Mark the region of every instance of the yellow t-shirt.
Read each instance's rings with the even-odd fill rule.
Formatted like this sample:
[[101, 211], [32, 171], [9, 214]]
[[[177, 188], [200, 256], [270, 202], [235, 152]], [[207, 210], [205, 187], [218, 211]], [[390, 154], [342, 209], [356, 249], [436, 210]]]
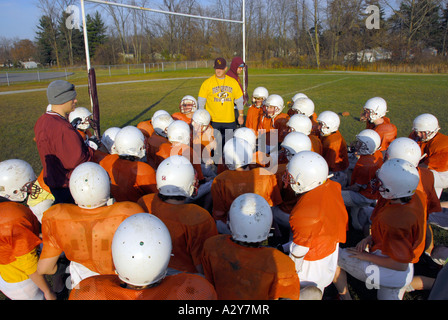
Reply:
[[5, 265], [0, 265], [0, 274], [4, 281], [10, 283], [15, 283], [23, 281], [28, 279], [31, 274], [35, 273], [37, 269], [38, 257], [36, 249], [33, 249], [32, 251], [22, 256], [17, 257], [15, 261], [9, 264]]
[[45, 200], [49, 199], [54, 201], [55, 200], [54, 196], [43, 188], [40, 184], [38, 180], [36, 180], [35, 184], [39, 187], [41, 188], [41, 194], [40, 192], [36, 199], [32, 199], [31, 197], [28, 197], [27, 201], [27, 205], [30, 207], [32, 207], [40, 203]]
[[235, 121], [234, 106], [234, 100], [241, 98], [243, 93], [239, 84], [235, 79], [226, 75], [224, 79], [220, 79], [213, 75], [213, 76], [204, 81], [200, 89], [198, 96], [206, 99], [205, 109], [210, 113], [212, 122], [230, 123]]

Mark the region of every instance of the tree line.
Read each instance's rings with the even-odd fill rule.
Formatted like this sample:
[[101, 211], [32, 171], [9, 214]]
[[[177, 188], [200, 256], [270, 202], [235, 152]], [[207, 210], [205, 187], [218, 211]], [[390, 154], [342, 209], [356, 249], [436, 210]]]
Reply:
[[[246, 55], [249, 60], [268, 64], [274, 67], [322, 67], [330, 65], [357, 64], [365, 63], [364, 55], [370, 50], [383, 54], [383, 59], [389, 63], [446, 63], [448, 54], [448, 0], [245, 0], [246, 33]], [[242, 25], [216, 21], [162, 14], [113, 6], [96, 5], [89, 7], [86, 23], [89, 40], [90, 57], [93, 64], [108, 65], [114, 64], [213, 59], [217, 56], [231, 57], [242, 54]], [[85, 64], [84, 42], [82, 28], [69, 28], [66, 21], [74, 16], [66, 9], [71, 5], [79, 5], [77, 0], [38, 0], [37, 4], [42, 14], [39, 20], [35, 39], [24, 39], [20, 40], [0, 39], [0, 63], [8, 61], [13, 63], [33, 59], [45, 66], [72, 66]], [[242, 0], [215, 0], [212, 5], [196, 0], [161, 0], [157, 7], [148, 0], [113, 0], [119, 2], [137, 6], [196, 15], [236, 20], [242, 20]], [[379, 9], [378, 13], [366, 10], [373, 7]], [[373, 18], [376, 28], [368, 27]]]

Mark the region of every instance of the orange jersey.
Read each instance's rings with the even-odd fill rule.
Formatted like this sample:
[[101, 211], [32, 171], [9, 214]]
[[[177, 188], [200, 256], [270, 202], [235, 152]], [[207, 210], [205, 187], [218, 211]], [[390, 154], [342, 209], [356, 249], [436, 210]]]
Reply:
[[157, 169], [157, 167], [159, 163], [157, 159], [157, 151], [158, 153], [160, 147], [163, 143], [167, 143], [169, 142], [167, 138], [162, 136], [155, 133], [154, 132], [146, 141], [146, 160], [149, 165], [154, 169]]
[[138, 290], [134, 289], [122, 288], [120, 279], [115, 275], [111, 275], [93, 276], [85, 279], [79, 283], [79, 289], [74, 289], [70, 291], [69, 300], [217, 300], [216, 292], [211, 284], [205, 279], [198, 275], [183, 273], [165, 277], [160, 283], [152, 287]]
[[79, 263], [91, 270], [100, 274], [115, 274], [112, 258], [111, 247], [114, 234], [121, 222], [131, 215], [144, 212], [144, 210], [138, 204], [131, 202], [117, 202], [110, 206], [104, 206], [93, 209], [84, 209], [72, 204], [59, 204], [51, 206], [45, 213], [42, 220], [43, 247], [41, 255], [41, 259], [55, 257], [64, 252], [68, 260]]
[[29, 253], [34, 249], [42, 242], [39, 236], [40, 228], [40, 224], [36, 217], [30, 209], [22, 204], [10, 201], [0, 202], [0, 265], [6, 265], [16, 261], [17, 257], [23, 256]]
[[43, 189], [49, 193], [51, 193], [51, 191], [47, 184], [44, 182], [43, 175], [43, 170], [42, 170], [37, 178], [37, 180], [39, 184]]
[[282, 298], [294, 300], [298, 300], [300, 293], [300, 282], [296, 272], [294, 262], [286, 255], [274, 248], [268, 247], [251, 248], [240, 245], [232, 241], [230, 235], [218, 235], [207, 240], [204, 246], [203, 265], [205, 278], [210, 281], [215, 288], [219, 299], [222, 300], [272, 300]]
[[277, 137], [278, 143], [281, 143], [287, 134], [289, 130], [287, 123], [290, 117], [286, 113], [281, 113], [274, 118], [274, 119], [266, 117], [262, 115], [260, 116], [257, 128], [258, 130], [259, 140], [264, 138], [259, 138], [264, 135], [266, 140], [266, 144], [269, 145], [272, 138], [272, 134], [277, 133], [278, 135]]
[[322, 142], [318, 136], [313, 134], [308, 135], [308, 136], [310, 139], [312, 147], [311, 146], [311, 151], [315, 152], [321, 155], [322, 155], [323, 151]]
[[337, 243], [345, 243], [346, 239], [346, 233], [348, 226], [348, 214], [342, 198], [340, 184], [328, 179], [324, 184], [300, 195], [296, 204], [290, 214], [290, 223], [293, 234], [293, 241], [295, 244], [310, 248], [304, 259], [310, 261], [319, 260], [329, 255], [335, 251]]
[[160, 145], [159, 149], [156, 154], [156, 167], [164, 160], [173, 155], [179, 155], [183, 156], [188, 159], [193, 166], [196, 172], [198, 180], [203, 180], [204, 178], [202, 171], [201, 164], [201, 155], [196, 153], [193, 148], [187, 145], [183, 144], [174, 145], [170, 142], [167, 142]]
[[383, 117], [384, 122], [382, 124], [376, 125], [368, 121], [367, 121], [366, 125], [366, 129], [371, 129], [377, 132], [379, 135], [381, 139], [381, 147], [378, 151], [386, 151], [391, 142], [396, 139], [397, 135], [397, 127], [393, 124], [391, 123], [389, 118], [385, 117]]
[[188, 115], [180, 112], [177, 112], [172, 114], [172, 118], [175, 120], [181, 120], [187, 123], [187, 124], [191, 124], [192, 118], [192, 112], [189, 117]]
[[370, 251], [373, 252], [379, 249], [384, 254], [398, 262], [405, 263], [417, 263], [424, 250], [426, 233], [426, 202], [425, 197], [420, 191], [416, 191], [411, 201], [405, 204], [392, 204], [390, 200], [385, 200], [382, 206], [372, 216], [371, 234], [373, 242], [373, 246]]
[[373, 192], [370, 182], [372, 179], [376, 177], [376, 171], [382, 166], [383, 162], [383, 156], [381, 151], [377, 151], [372, 155], [361, 155], [357, 161], [354, 168], [351, 176], [351, 180], [350, 185], [356, 184], [366, 186], [360, 189], [359, 193], [364, 196], [370, 199], [374, 200], [378, 199], [379, 194]]
[[283, 175], [286, 171], [287, 163], [279, 163], [276, 174], [277, 182], [279, 187], [282, 200], [282, 204], [279, 204], [279, 208], [284, 212], [290, 214], [292, 210], [296, 204], [298, 199], [300, 196], [295, 193], [289, 185], [285, 185], [283, 181]]
[[148, 164], [144, 162], [121, 159], [116, 154], [106, 156], [99, 164], [107, 171], [111, 180], [111, 193], [116, 201], [131, 201], [136, 202], [141, 197], [146, 194], [157, 192], [156, 174], [154, 169]]
[[93, 134], [90, 130], [85, 130], [87, 131], [77, 129], [78, 132], [81, 136], [84, 141], [85, 141], [94, 135]]
[[136, 127], [142, 132], [145, 138], [146, 139], [147, 139], [154, 133], [154, 129], [151, 120], [145, 120], [147, 121], [142, 121], [139, 123], [138, 123]]
[[329, 169], [331, 172], [343, 171], [348, 168], [349, 164], [348, 155], [347, 145], [345, 140], [339, 131], [337, 131], [327, 136], [321, 136], [322, 146], [322, 155], [328, 163]]
[[247, 113], [246, 118], [245, 126], [250, 129], [254, 130], [255, 134], [258, 135], [258, 125], [260, 117], [262, 117], [263, 113], [263, 111], [262, 107], [257, 108], [255, 105], [251, 105], [248, 109]]
[[429, 169], [425, 168], [417, 167], [420, 176], [420, 180], [417, 189], [424, 193], [426, 195], [427, 215], [434, 212], [438, 212], [442, 211], [441, 204], [434, 187], [434, 176], [433, 172]]
[[430, 169], [440, 172], [448, 171], [448, 136], [445, 135], [439, 132], [430, 141], [421, 143], [422, 153], [428, 155], [422, 160], [428, 167]]
[[282, 202], [280, 192], [277, 183], [276, 176], [272, 174], [264, 168], [256, 168], [246, 171], [240, 171], [226, 170], [215, 177], [212, 184], [211, 191], [213, 202], [213, 217], [217, 220], [227, 221], [227, 214], [234, 199], [243, 194], [248, 193], [255, 193], [263, 197], [271, 207], [279, 204]]
[[201, 258], [204, 241], [214, 235], [218, 234], [215, 222], [208, 211], [201, 207], [195, 204], [172, 204], [162, 201], [156, 193], [142, 197], [138, 202], [145, 211], [156, 216], [164, 222], [169, 230], [171, 235], [173, 248], [173, 255], [170, 260], [168, 267], [181, 271], [196, 273], [196, 266], [201, 264]]
[[200, 154], [203, 161], [212, 157], [217, 146], [217, 141], [214, 135], [214, 129], [210, 124], [207, 129], [203, 132], [192, 131], [191, 145], [193, 149], [196, 154]]

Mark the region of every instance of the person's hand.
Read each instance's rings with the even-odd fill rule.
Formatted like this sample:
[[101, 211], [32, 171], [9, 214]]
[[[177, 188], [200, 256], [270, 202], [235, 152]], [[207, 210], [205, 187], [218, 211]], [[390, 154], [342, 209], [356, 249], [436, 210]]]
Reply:
[[240, 114], [238, 118], [238, 121], [239, 125], [243, 125], [244, 121], [244, 115], [242, 114]]
[[372, 245], [372, 238], [370, 235], [360, 241], [353, 250], [355, 250], [358, 252], [365, 252], [366, 248]]

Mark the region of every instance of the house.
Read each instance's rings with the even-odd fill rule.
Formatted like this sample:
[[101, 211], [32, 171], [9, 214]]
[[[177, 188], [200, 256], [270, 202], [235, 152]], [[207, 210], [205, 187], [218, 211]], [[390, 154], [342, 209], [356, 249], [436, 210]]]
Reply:
[[356, 56], [356, 61], [359, 62], [366, 62], [370, 63], [375, 62], [380, 60], [384, 60], [391, 59], [392, 55], [392, 52], [383, 48], [379, 47], [378, 48], [368, 49], [362, 50], [356, 53], [351, 52], [344, 57], [344, 61], [353, 61]]
[[25, 69], [34, 69], [38, 67], [37, 63], [33, 61], [28, 61], [26, 62], [20, 62], [20, 63], [23, 67]]

